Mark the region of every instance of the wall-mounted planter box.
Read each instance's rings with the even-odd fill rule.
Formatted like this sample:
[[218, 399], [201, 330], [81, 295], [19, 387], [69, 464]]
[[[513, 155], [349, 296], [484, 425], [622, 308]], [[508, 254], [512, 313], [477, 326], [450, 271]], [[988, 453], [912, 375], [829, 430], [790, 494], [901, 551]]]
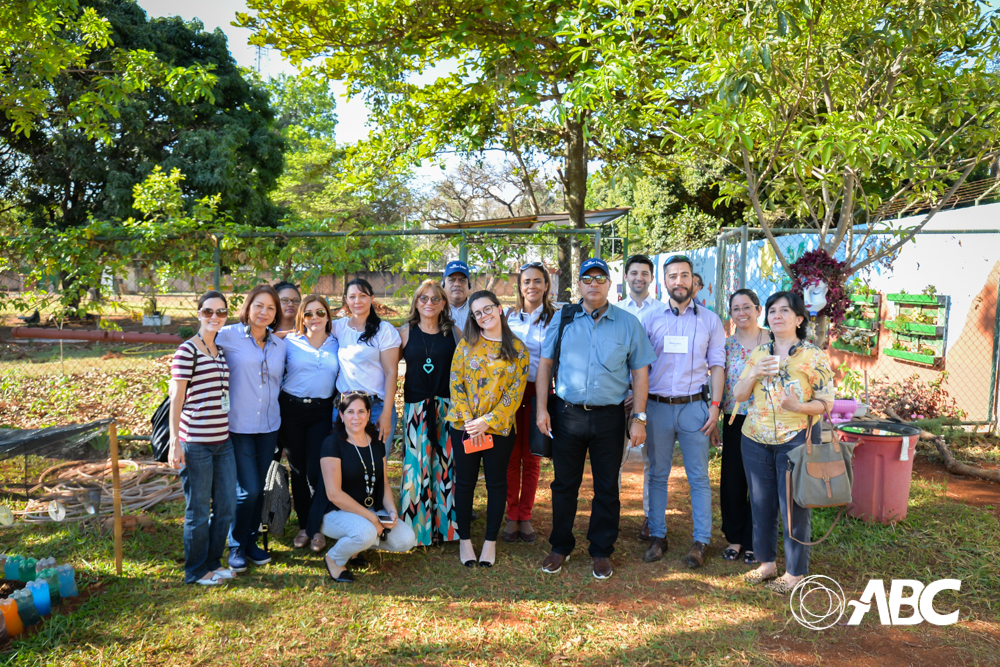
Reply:
[[907, 351], [889, 349], [885, 349], [884, 353], [889, 356], [917, 363], [920, 363], [928, 365], [934, 365], [941, 357], [932, 355], [920, 354]]
[[834, 348], [854, 354], [866, 356], [872, 356], [874, 352], [873, 348], [854, 346], [835, 340], [830, 344]]
[[891, 330], [903, 333], [920, 334], [937, 337], [942, 337], [944, 334], [944, 327], [934, 325], [915, 323], [906, 323], [900, 324], [890, 320], [885, 323], [885, 327]]
[[856, 303], [861, 303], [865, 304], [878, 305], [881, 299], [881, 296], [876, 294], [877, 295], [870, 295], [866, 296], [862, 295], [851, 295], [849, 298], [851, 302]]
[[903, 294], [889, 294], [885, 297], [892, 302], [902, 304], [909, 304], [925, 306], [930, 305], [946, 305], [948, 296], [944, 295]]
[[842, 326], [861, 329], [872, 330], [878, 330], [879, 319], [864, 319], [860, 320], [856, 319], [846, 319], [842, 322]]

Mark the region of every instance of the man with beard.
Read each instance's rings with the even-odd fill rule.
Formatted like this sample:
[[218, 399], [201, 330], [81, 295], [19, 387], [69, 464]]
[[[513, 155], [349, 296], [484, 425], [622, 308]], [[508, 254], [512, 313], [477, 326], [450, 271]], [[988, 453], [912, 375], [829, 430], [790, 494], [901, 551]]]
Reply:
[[[627, 421], [624, 404], [628, 391], [631, 371], [634, 406], [630, 429], [631, 445], [638, 446], [645, 442], [648, 366], [656, 359], [649, 341], [637, 317], [607, 302], [611, 283], [608, 265], [599, 257], [582, 262], [579, 283], [582, 301], [558, 310], [546, 332], [536, 376], [536, 424], [542, 433], [553, 436], [552, 529], [549, 539], [553, 551], [542, 562], [543, 572], [557, 574], [575, 547], [573, 528], [586, 458], [590, 456], [594, 492], [588, 535], [595, 579], [608, 579], [612, 574], [611, 556], [618, 536], [621, 506], [618, 473], [621, 465]], [[549, 414], [549, 387], [555, 365], [556, 393]]]
[[445, 268], [442, 285], [446, 293], [450, 308], [450, 314], [460, 334], [464, 331], [465, 325], [469, 315], [468, 297], [471, 291], [471, 274], [468, 266], [465, 262], [454, 260], [447, 263]]
[[[653, 313], [666, 311], [666, 304], [650, 296], [650, 287], [654, 280], [654, 266], [652, 260], [645, 255], [637, 254], [627, 258], [624, 269], [625, 280], [629, 290], [629, 296], [617, 305], [636, 316], [642, 324]], [[641, 455], [643, 462], [643, 502], [644, 520], [639, 532], [640, 540], [650, 540], [649, 519], [649, 462], [646, 448], [641, 448]], [[631, 395], [626, 401], [626, 410], [631, 410]]]
[[711, 494], [708, 472], [709, 445], [719, 440], [718, 425], [725, 370], [725, 335], [722, 323], [717, 315], [693, 302], [693, 267], [690, 259], [681, 255], [669, 257], [663, 267], [664, 282], [669, 296], [666, 309], [647, 318], [644, 326], [657, 355], [649, 374], [648, 397], [648, 437], [646, 447], [650, 463], [649, 500], [650, 543], [644, 555], [645, 562], [658, 561], [667, 549], [665, 514], [668, 498], [668, 483], [675, 440], [679, 442], [690, 490], [695, 542], [683, 560], [691, 568], [701, 567], [710, 539], [712, 524]]

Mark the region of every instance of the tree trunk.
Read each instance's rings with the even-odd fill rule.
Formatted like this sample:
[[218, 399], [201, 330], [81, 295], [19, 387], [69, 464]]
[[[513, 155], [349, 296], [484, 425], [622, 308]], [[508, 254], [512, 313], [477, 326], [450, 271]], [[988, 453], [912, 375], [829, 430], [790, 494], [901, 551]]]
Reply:
[[813, 321], [813, 343], [822, 350], [827, 350], [829, 343], [829, 318], [825, 315], [818, 315]]
[[566, 236], [559, 236], [557, 242], [557, 264], [559, 272], [559, 288], [556, 300], [562, 302], [569, 302], [571, 299], [571, 288], [574, 283], [572, 269], [570, 239]]
[[[565, 126], [566, 160], [564, 182], [564, 198], [571, 225], [577, 229], [586, 229], [585, 214], [585, 204], [587, 189], [588, 166], [587, 161], [587, 141], [584, 135], [585, 116], [582, 112], [575, 115], [568, 115]], [[572, 270], [578, 268], [583, 259], [582, 254], [587, 244], [582, 244], [579, 236], [574, 235], [571, 243], [572, 261], [571, 271], [567, 276], [567, 288], [571, 285], [575, 286], [576, 281], [572, 280]], [[559, 294], [563, 293], [562, 286]]]

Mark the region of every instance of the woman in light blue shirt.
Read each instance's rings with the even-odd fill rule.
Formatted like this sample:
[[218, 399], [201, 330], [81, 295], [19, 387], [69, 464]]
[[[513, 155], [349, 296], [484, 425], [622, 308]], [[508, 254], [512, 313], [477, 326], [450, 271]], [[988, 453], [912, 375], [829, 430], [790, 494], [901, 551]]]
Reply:
[[321, 474], [319, 463], [321, 444], [330, 433], [333, 416], [335, 385], [339, 369], [337, 339], [331, 334], [332, 312], [326, 299], [319, 294], [310, 294], [303, 299], [297, 311], [293, 332], [285, 338], [285, 373], [279, 398], [282, 419], [279, 434], [279, 442], [285, 451], [291, 471], [291, 481], [293, 502], [300, 529], [293, 541], [295, 548], [301, 548], [311, 541], [313, 550], [319, 552], [325, 548], [325, 539], [318, 524], [309, 532], [309, 514]]
[[268, 469], [277, 450], [278, 432], [281, 422], [278, 400], [285, 364], [285, 341], [271, 333], [280, 315], [280, 302], [277, 292], [268, 284], [253, 287], [244, 301], [239, 317], [240, 323], [221, 328], [215, 340], [224, 351], [230, 370], [230, 436], [233, 444], [237, 468], [236, 513], [229, 537], [229, 567], [236, 572], [245, 571], [248, 560], [256, 565], [268, 564], [271, 559], [267, 552], [256, 545], [263, 506], [263, 489]]

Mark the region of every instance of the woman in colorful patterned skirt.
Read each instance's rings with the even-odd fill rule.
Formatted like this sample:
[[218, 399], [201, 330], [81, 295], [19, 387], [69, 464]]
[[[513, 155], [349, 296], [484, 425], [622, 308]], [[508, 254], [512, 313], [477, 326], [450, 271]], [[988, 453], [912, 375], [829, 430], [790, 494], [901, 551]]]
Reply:
[[445, 291], [434, 280], [426, 280], [419, 286], [412, 302], [407, 322], [400, 330], [406, 369], [404, 380], [403, 468], [400, 495], [401, 519], [412, 527], [418, 544], [425, 546], [458, 539], [454, 502], [454, 461], [448, 426], [445, 418], [450, 407], [450, 369], [457, 342], [457, 334], [450, 316]]

